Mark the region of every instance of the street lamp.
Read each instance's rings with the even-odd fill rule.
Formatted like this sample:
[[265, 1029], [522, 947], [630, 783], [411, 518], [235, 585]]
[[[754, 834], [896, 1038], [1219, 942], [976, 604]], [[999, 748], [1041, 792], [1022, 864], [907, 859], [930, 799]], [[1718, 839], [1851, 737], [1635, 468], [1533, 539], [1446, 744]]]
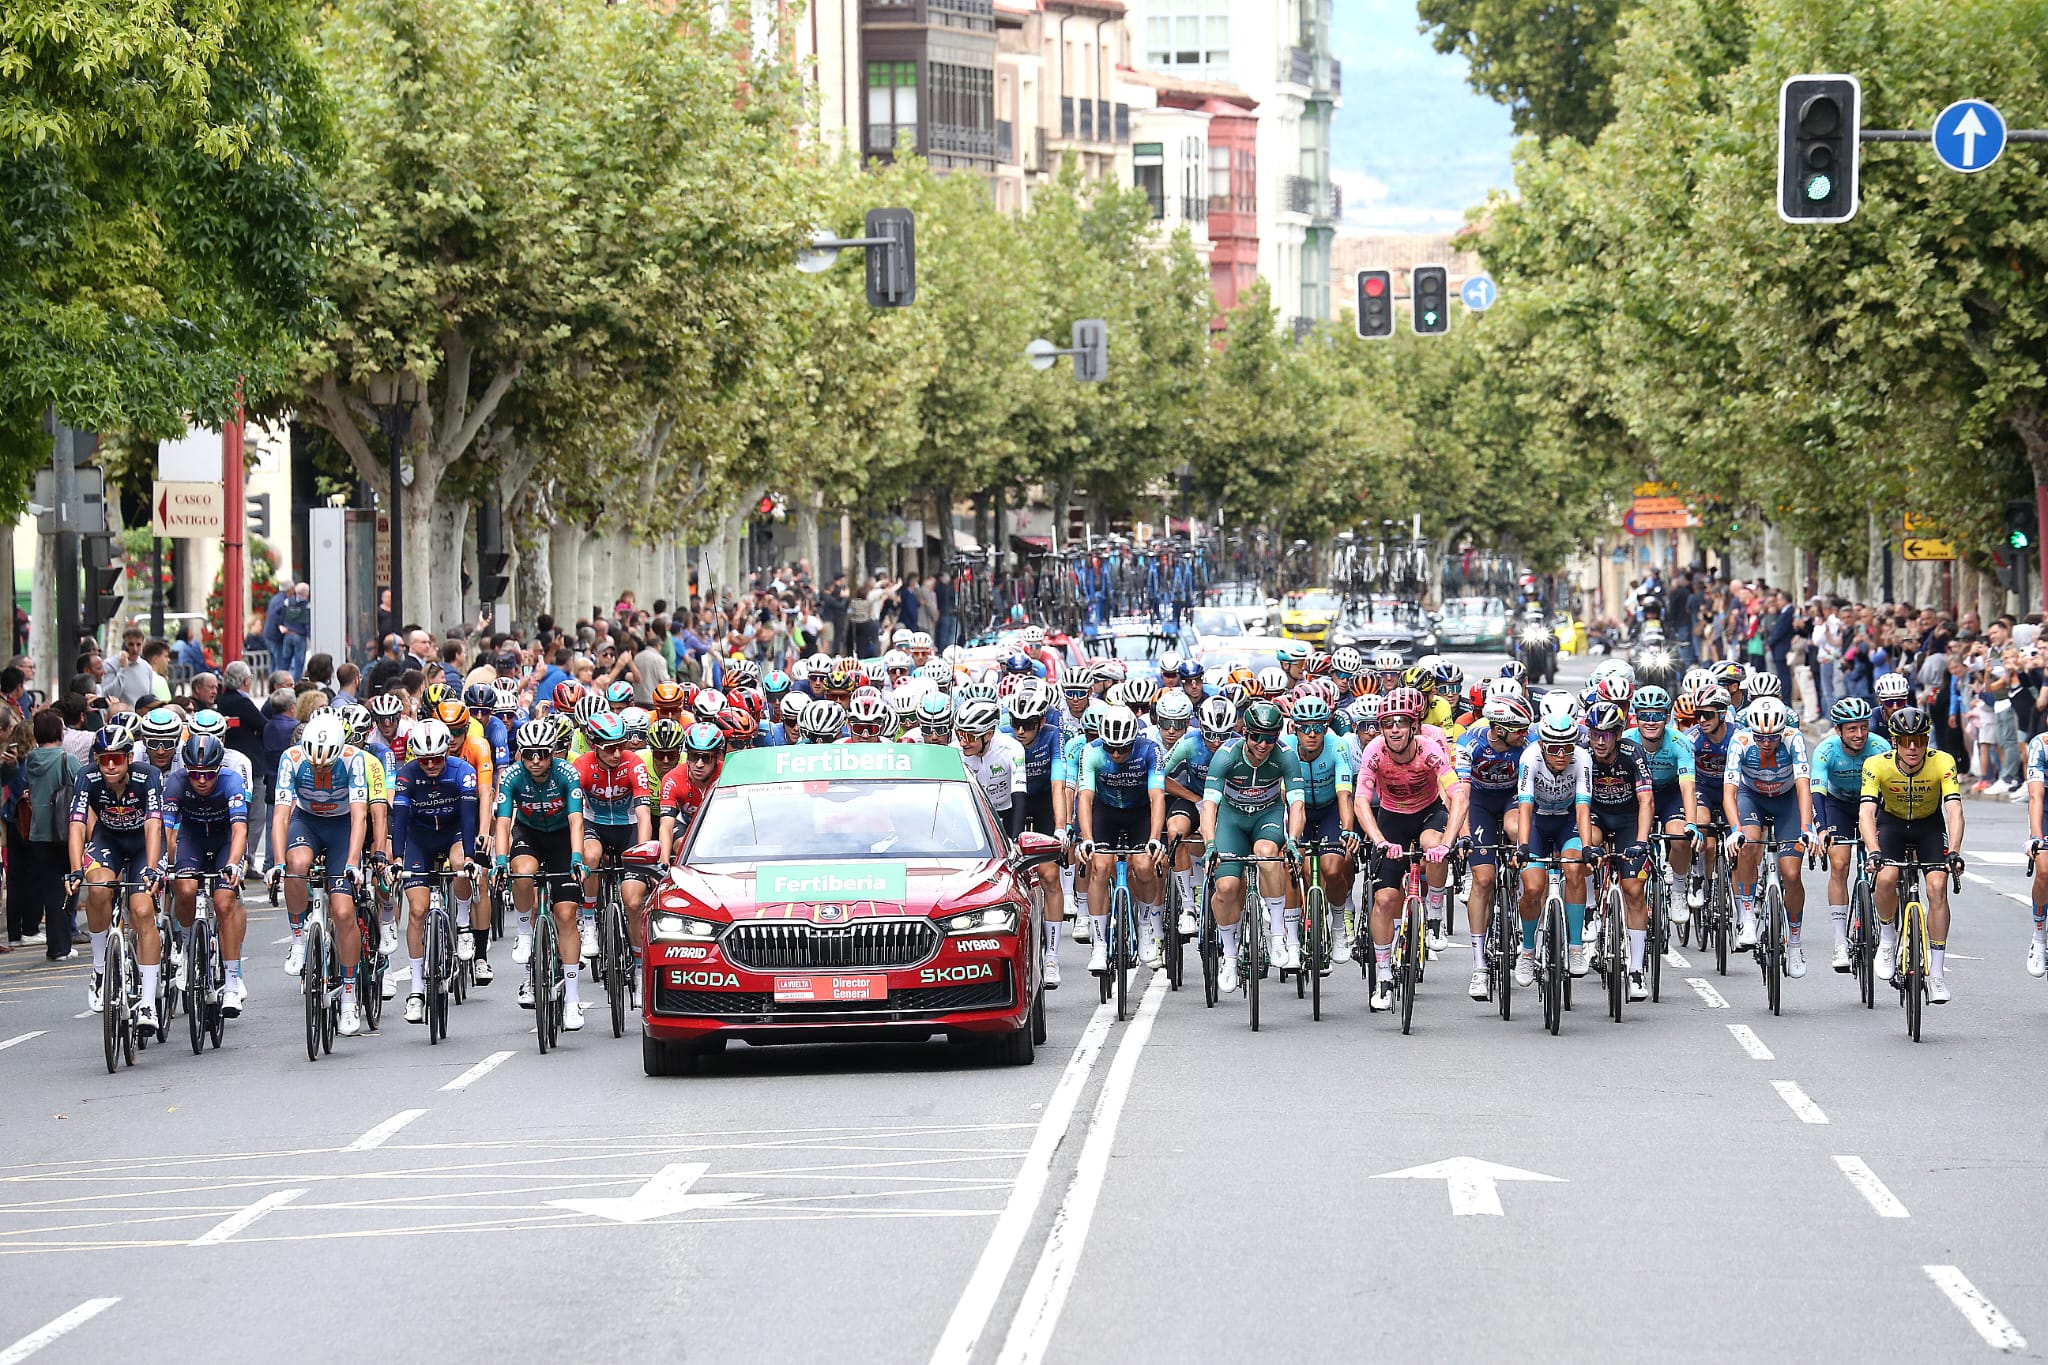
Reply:
[[421, 401], [421, 384], [409, 371], [375, 371], [366, 378], [369, 402], [377, 411], [387, 446], [389, 492], [387, 499], [387, 514], [390, 520], [389, 539], [391, 610], [394, 623], [403, 623], [403, 560], [401, 547], [403, 443], [411, 424], [411, 409]]
[[908, 307], [915, 299], [915, 251], [914, 214], [907, 209], [873, 209], [865, 214], [866, 236], [843, 239], [826, 229], [812, 231], [806, 246], [799, 250], [795, 263], [802, 273], [819, 274], [831, 269], [842, 249], [861, 249], [866, 255], [866, 293], [870, 307]]

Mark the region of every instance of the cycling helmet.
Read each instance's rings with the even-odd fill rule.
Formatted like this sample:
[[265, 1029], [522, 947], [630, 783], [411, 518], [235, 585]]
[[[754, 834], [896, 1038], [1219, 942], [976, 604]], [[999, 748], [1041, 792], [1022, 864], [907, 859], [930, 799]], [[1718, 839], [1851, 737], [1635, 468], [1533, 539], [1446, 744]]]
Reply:
[[1085, 709], [1081, 717], [1081, 725], [1084, 736], [1091, 739], [1099, 736], [1103, 718], [1110, 708], [1099, 699], [1091, 701]]
[[803, 713], [812, 703], [814, 699], [807, 693], [792, 691], [782, 699], [779, 710], [782, 721], [786, 724], [796, 723]]
[[517, 681], [510, 677], [499, 677], [493, 685], [495, 697], [491, 708], [497, 713], [512, 713], [519, 709], [519, 691]]
[[593, 747], [624, 743], [626, 738], [624, 723], [618, 713], [606, 712], [595, 717], [587, 727], [588, 740]]
[[1612, 703], [1619, 707], [1627, 707], [1630, 703], [1634, 690], [1630, 680], [1619, 674], [1610, 672], [1600, 677], [1595, 681], [1592, 689], [1597, 700]]
[[1868, 701], [1859, 697], [1846, 697], [1832, 704], [1829, 715], [1831, 722], [1838, 727], [1853, 724], [1871, 722], [1874, 710]]
[[447, 758], [452, 746], [452, 737], [447, 727], [437, 720], [426, 720], [416, 726], [407, 738], [407, 755], [414, 759], [431, 758]]
[[1627, 715], [1619, 704], [1607, 700], [1598, 700], [1587, 710], [1586, 725], [1589, 732], [1613, 734], [1617, 735], [1627, 728]]
[[1902, 673], [1890, 672], [1878, 677], [1875, 681], [1875, 695], [1880, 702], [1909, 700], [1911, 694], [1911, 683]]
[[927, 694], [917, 702], [915, 716], [916, 721], [920, 728], [928, 732], [943, 732], [949, 729], [953, 723], [953, 701], [944, 693], [934, 692]]
[[1712, 675], [1710, 670], [1703, 666], [1693, 665], [1686, 669], [1680, 678], [1680, 692], [1690, 694], [1699, 692], [1712, 683]]
[[684, 708], [687, 700], [685, 691], [681, 684], [671, 680], [665, 680], [653, 686], [650, 696], [651, 705], [657, 712], [670, 713], [677, 712]]
[[683, 748], [691, 755], [721, 755], [726, 750], [726, 733], [715, 724], [703, 720], [691, 725], [685, 733]]
[[714, 721], [718, 714], [726, 708], [727, 700], [724, 694], [717, 689], [708, 687], [699, 690], [692, 699], [691, 710], [698, 720]]
[[763, 693], [771, 701], [777, 701], [790, 692], [793, 686], [793, 680], [790, 675], [779, 670], [772, 670], [765, 675], [761, 684]]
[[1304, 725], [1327, 726], [1331, 714], [1329, 704], [1317, 695], [1307, 695], [1296, 699], [1290, 718], [1298, 728]]
[[1576, 722], [1570, 715], [1558, 712], [1544, 714], [1538, 732], [1540, 742], [1546, 745], [1559, 744], [1577, 744], [1578, 730]]
[[1332, 667], [1337, 674], [1346, 678], [1354, 677], [1364, 669], [1364, 657], [1355, 647], [1346, 645], [1336, 648], [1329, 657]]
[[1128, 670], [1123, 661], [1113, 657], [1104, 657], [1096, 660], [1093, 665], [1093, 671], [1097, 681], [1111, 685], [1126, 680]]
[[1704, 690], [1694, 698], [1693, 705], [1703, 719], [1709, 715], [1718, 715], [1726, 711], [1732, 704], [1732, 698], [1725, 687], [1715, 684]]
[[1130, 705], [1136, 710], [1149, 709], [1155, 702], [1159, 693], [1159, 688], [1153, 679], [1141, 677], [1131, 679], [1123, 684]]
[[1181, 662], [1179, 673], [1180, 680], [1184, 683], [1190, 681], [1200, 682], [1204, 675], [1204, 666], [1199, 660], [1190, 658]]
[[994, 701], [1000, 699], [996, 683], [982, 680], [977, 680], [958, 687], [955, 691], [956, 699], [963, 703], [970, 700], [981, 699]]
[[993, 732], [1000, 722], [1000, 710], [995, 702], [976, 698], [961, 706], [955, 720], [955, 726], [958, 732], [967, 735], [985, 735]]
[[919, 667], [918, 674], [930, 684], [942, 690], [950, 690], [955, 684], [956, 680], [953, 666], [938, 659], [928, 661]]
[[1155, 719], [1161, 727], [1186, 726], [1194, 715], [1194, 702], [1185, 692], [1176, 689], [1160, 693], [1154, 708]]
[[1261, 700], [1253, 703], [1244, 713], [1244, 729], [1248, 737], [1255, 735], [1276, 739], [1285, 720], [1278, 706], [1268, 701]]
[[465, 734], [470, 726], [472, 718], [468, 708], [457, 698], [451, 696], [444, 699], [434, 711], [433, 717], [448, 726], [452, 734]]
[[1206, 699], [1200, 709], [1198, 723], [1205, 739], [1214, 747], [1227, 740], [1235, 730], [1237, 716], [1236, 709], [1227, 698], [1219, 696]]
[[[1026, 625], [1020, 635], [1021, 642], [1026, 649], [1035, 651], [1043, 648], [1047, 642], [1046, 631], [1039, 625]], [[929, 640], [925, 640], [926, 646], [929, 647]]]
[[1697, 723], [1699, 716], [1697, 697], [1693, 694], [1682, 694], [1674, 703], [1671, 714], [1672, 723], [1682, 729], [1687, 728]]
[[1307, 661], [1307, 674], [1311, 677], [1323, 677], [1332, 673], [1334, 666], [1329, 655], [1319, 650], [1312, 650]]
[[573, 680], [564, 680], [551, 689], [550, 698], [553, 707], [558, 711], [572, 712], [578, 703], [586, 694], [586, 689], [580, 682]]
[[754, 747], [759, 737], [759, 726], [752, 714], [741, 708], [730, 708], [721, 715], [719, 724], [726, 734], [729, 748], [736, 749], [746, 749]]
[[1725, 688], [1734, 689], [1743, 685], [1745, 678], [1745, 671], [1740, 664], [1730, 661], [1722, 661], [1709, 665], [1709, 672], [1714, 682]]
[[189, 772], [216, 772], [222, 764], [225, 750], [221, 740], [215, 736], [206, 734], [194, 734], [185, 741], [181, 755], [184, 766]]
[[401, 718], [404, 708], [404, 697], [398, 692], [386, 692], [370, 697], [365, 704], [375, 719], [381, 721]]
[[647, 739], [649, 748], [658, 753], [671, 753], [681, 749], [684, 743], [685, 733], [682, 723], [672, 717], [663, 716], [655, 719], [648, 727]]
[[1386, 695], [1382, 703], [1379, 714], [1382, 720], [1397, 717], [1403, 717], [1419, 723], [1425, 711], [1425, 704], [1421, 693], [1415, 688], [1401, 687]]
[[1019, 650], [1004, 656], [1001, 662], [1001, 668], [1006, 673], [1014, 675], [1029, 675], [1034, 673], [1034, 666], [1029, 656]]
[[1383, 699], [1378, 693], [1368, 693], [1354, 699], [1346, 709], [1346, 714], [1355, 730], [1377, 730], [1380, 712], [1383, 705]]
[[747, 712], [758, 721], [765, 715], [765, 699], [760, 691], [749, 688], [728, 695], [731, 704]]
[[552, 751], [558, 756], [565, 755], [570, 748], [575, 737], [576, 727], [571, 717], [561, 713], [555, 713], [549, 718], [553, 727]]
[[858, 682], [857, 668], [835, 663], [824, 675], [821, 689], [827, 693], [850, 694]]
[[885, 673], [910, 672], [915, 665], [907, 652], [900, 649], [891, 649], [882, 656], [882, 663]]
[[347, 741], [346, 728], [338, 716], [329, 715], [314, 717], [307, 722], [300, 745], [307, 759], [318, 766], [330, 765], [340, 758]]
[[610, 682], [603, 690], [603, 698], [609, 709], [617, 710], [633, 703], [636, 695], [633, 684], [623, 679]]
[[1419, 662], [1403, 670], [1401, 681], [1403, 686], [1427, 693], [1434, 685], [1433, 667]]
[[1256, 695], [1251, 688], [1239, 683], [1231, 682], [1224, 685], [1220, 690], [1220, 695], [1229, 701], [1236, 710], [1241, 711], [1251, 701], [1256, 699]]
[[167, 706], [158, 706], [144, 714], [139, 727], [140, 736], [145, 744], [155, 747], [174, 745], [183, 737], [184, 729], [183, 721], [176, 710]]
[[1754, 734], [1763, 737], [1775, 737], [1783, 734], [1791, 727], [1792, 713], [1778, 697], [1766, 696], [1751, 701], [1744, 710], [1744, 722]]
[[1276, 697], [1288, 691], [1291, 686], [1291, 681], [1285, 671], [1276, 664], [1260, 670], [1256, 679], [1260, 692], [1267, 697]]
[[1634, 667], [1627, 659], [1609, 656], [1593, 668], [1589, 676], [1594, 680], [1611, 675], [1618, 676], [1626, 680], [1632, 688], [1637, 680]]
[[422, 690], [420, 701], [420, 712], [423, 717], [432, 717], [443, 701], [452, 698], [459, 700], [456, 690], [452, 688], [443, 680], [437, 680], [426, 683]]
[[498, 703], [498, 689], [491, 683], [478, 682], [470, 684], [463, 689], [461, 699], [474, 715], [488, 713], [495, 709]]
[[1744, 684], [1745, 695], [1751, 700], [1782, 698], [1782, 682], [1776, 674], [1768, 672], [1757, 672], [1749, 675]]
[[1528, 670], [1525, 664], [1518, 660], [1510, 660], [1502, 666], [1499, 676], [1525, 685], [1528, 677]]
[[1487, 698], [1504, 697], [1513, 697], [1526, 699], [1526, 690], [1522, 684], [1515, 679], [1504, 677], [1497, 677], [1486, 682], [1484, 694]]
[[1105, 747], [1111, 748], [1128, 746], [1135, 743], [1138, 733], [1138, 720], [1129, 707], [1121, 705], [1111, 705], [1105, 710], [1100, 723], [1100, 737]]
[[1182, 663], [1181, 656], [1173, 651], [1161, 656], [1158, 665], [1158, 673], [1161, 679], [1179, 679]]
[[1632, 710], [1638, 720], [1656, 721], [1670, 718], [1672, 707], [1672, 700], [1669, 693], [1661, 686], [1650, 684], [1638, 689], [1632, 699]]
[[1482, 717], [1489, 725], [1510, 729], [1526, 729], [1533, 723], [1533, 716], [1526, 702], [1517, 695], [1504, 695], [1489, 698], [1482, 709]]
[[1544, 717], [1556, 715], [1565, 717], [1572, 723], [1575, 736], [1578, 719], [1583, 708], [1579, 698], [1569, 690], [1559, 689], [1544, 694], [1538, 701], [1538, 714]]
[[132, 757], [134, 741], [132, 732], [126, 728], [110, 724], [95, 733], [93, 741], [93, 751], [96, 756], [112, 754], [125, 758]]
[[337, 708], [337, 713], [347, 728], [351, 743], [360, 745], [370, 734], [374, 724], [373, 718], [366, 706], [353, 703]]
[[878, 728], [886, 726], [891, 718], [891, 710], [879, 692], [864, 691], [853, 696], [845, 709], [848, 723], [857, 729]]
[[[549, 719], [533, 719], [521, 726], [516, 737], [517, 746], [522, 755], [537, 751], [553, 752], [556, 744], [557, 725]], [[408, 752], [416, 752], [418, 737], [417, 733], [408, 740]]]
[[1306, 663], [1310, 653], [1310, 646], [1305, 642], [1290, 639], [1280, 641], [1275, 647], [1275, 658], [1284, 664]]
[[914, 723], [918, 703], [921, 694], [907, 687], [898, 687], [888, 694], [887, 699], [896, 726], [900, 729]]
[[725, 667], [722, 682], [723, 689], [729, 692], [738, 689], [754, 687], [759, 683], [760, 671], [756, 662], [742, 658], [736, 658], [729, 661]]
[[1044, 682], [1035, 679], [1017, 688], [1008, 701], [1007, 709], [1013, 723], [1024, 723], [1043, 719], [1051, 707], [1050, 691]]
[[228, 728], [225, 717], [219, 711], [209, 708], [204, 708], [195, 712], [190, 721], [189, 731], [190, 735], [206, 735], [225, 740]]
[[1450, 660], [1441, 660], [1433, 667], [1433, 676], [1438, 691], [1447, 694], [1455, 694], [1464, 687], [1464, 671], [1460, 666]]
[[1397, 677], [1405, 671], [1406, 663], [1402, 654], [1398, 649], [1382, 648], [1373, 651], [1370, 657], [1370, 667], [1374, 672]]
[[825, 742], [839, 739], [845, 727], [845, 709], [836, 702], [820, 699], [806, 707], [800, 716], [799, 724], [805, 737], [815, 742]]
[[1908, 706], [1892, 713], [1887, 720], [1888, 731], [1895, 741], [1901, 738], [1927, 736], [1931, 730], [1931, 720], [1927, 712], [1917, 707]]

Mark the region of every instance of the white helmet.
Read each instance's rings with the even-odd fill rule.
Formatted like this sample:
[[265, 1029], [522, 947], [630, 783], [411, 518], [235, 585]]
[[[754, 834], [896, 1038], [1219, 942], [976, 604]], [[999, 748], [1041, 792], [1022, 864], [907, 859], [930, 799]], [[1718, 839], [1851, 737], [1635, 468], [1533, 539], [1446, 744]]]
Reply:
[[338, 760], [347, 741], [347, 727], [338, 715], [328, 714], [315, 717], [308, 722], [302, 737], [301, 746], [307, 758], [317, 765], [329, 765]]
[[446, 725], [437, 719], [431, 719], [417, 723], [407, 738], [406, 747], [410, 758], [446, 758], [452, 745], [452, 736]]
[[970, 735], [980, 735], [992, 733], [1000, 722], [1001, 711], [997, 702], [979, 697], [965, 701], [959, 708], [954, 719], [955, 728], [960, 733]]
[[1777, 737], [1787, 732], [1792, 720], [1792, 715], [1788, 707], [1776, 696], [1766, 696], [1750, 702], [1745, 709], [1744, 718], [1747, 727], [1755, 734], [1766, 737]]
[[1546, 723], [1553, 718], [1562, 718], [1572, 724], [1576, 736], [1576, 725], [1581, 709], [1579, 697], [1568, 689], [1557, 689], [1544, 694], [1538, 701], [1538, 712]]
[[1036, 650], [1044, 647], [1047, 642], [1046, 632], [1041, 626], [1033, 625], [1027, 625], [1021, 633], [1021, 641], [1024, 647], [1031, 650]]
[[1185, 691], [1175, 689], [1159, 693], [1154, 707], [1156, 720], [1163, 725], [1175, 723], [1186, 724], [1194, 715], [1194, 703]]
[[1101, 719], [1100, 738], [1106, 747], [1135, 744], [1138, 732], [1138, 723], [1135, 714], [1126, 706], [1111, 705]]

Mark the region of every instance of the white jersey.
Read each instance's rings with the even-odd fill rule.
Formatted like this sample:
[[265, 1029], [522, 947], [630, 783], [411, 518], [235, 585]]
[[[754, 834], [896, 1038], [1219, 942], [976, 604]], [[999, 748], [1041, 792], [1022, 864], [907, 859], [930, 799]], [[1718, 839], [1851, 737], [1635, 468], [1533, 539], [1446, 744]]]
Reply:
[[990, 734], [980, 756], [969, 755], [961, 749], [962, 760], [967, 770], [979, 784], [991, 807], [998, 812], [1006, 812], [1026, 791], [1025, 755], [1021, 744], [1010, 735], [998, 731]]

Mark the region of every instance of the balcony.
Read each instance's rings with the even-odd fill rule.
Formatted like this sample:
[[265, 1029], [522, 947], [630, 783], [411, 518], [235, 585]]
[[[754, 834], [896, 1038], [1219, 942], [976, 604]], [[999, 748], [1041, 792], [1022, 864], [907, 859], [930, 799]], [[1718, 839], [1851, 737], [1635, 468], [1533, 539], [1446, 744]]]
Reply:
[[1033, 158], [1027, 169], [1043, 172], [1050, 170], [1049, 137], [1049, 130], [1042, 125], [1034, 128]]
[[990, 158], [996, 156], [997, 134], [993, 129], [934, 123], [929, 130], [930, 151]]
[[1341, 187], [1333, 183], [1325, 185], [1325, 212], [1320, 216], [1333, 224], [1340, 223], [1343, 216], [1343, 197]]
[[1329, 73], [1327, 87], [1329, 94], [1334, 97], [1341, 97], [1343, 92], [1342, 83], [1342, 65], [1340, 60], [1333, 58], [1328, 63]]
[[926, 0], [926, 7], [936, 17], [976, 30], [993, 32], [994, 14], [993, 0]]
[[1281, 82], [1307, 87], [1312, 85], [1314, 70], [1314, 53], [1309, 47], [1292, 46], [1283, 50], [1280, 57], [1276, 79]]
[[1305, 177], [1289, 175], [1282, 178], [1281, 189], [1281, 211], [1304, 215], [1310, 215], [1317, 199], [1315, 182]]
[[899, 128], [903, 131], [912, 133], [914, 145], [914, 129], [908, 125], [880, 124], [869, 125], [867, 139], [867, 150], [873, 154], [885, 154], [894, 152]]
[[1016, 164], [1016, 152], [1013, 122], [1006, 120], [999, 120], [996, 125], [996, 158], [1006, 164]]
[[1181, 196], [1181, 218], [1188, 223], [1205, 223], [1212, 200], [1203, 196]]

